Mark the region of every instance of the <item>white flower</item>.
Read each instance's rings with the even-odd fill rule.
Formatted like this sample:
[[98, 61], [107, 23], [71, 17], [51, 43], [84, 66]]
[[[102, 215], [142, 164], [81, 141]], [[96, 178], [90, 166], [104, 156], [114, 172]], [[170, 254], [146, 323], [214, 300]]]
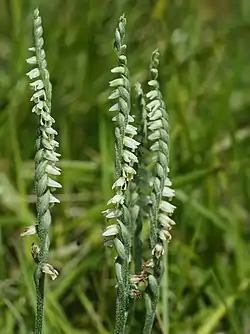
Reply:
[[105, 217], [107, 219], [111, 219], [120, 217], [122, 215], [122, 211], [118, 209], [112, 208], [102, 211], [102, 213]]
[[172, 199], [175, 195], [175, 191], [169, 187], [167, 186], [165, 186], [163, 190], [163, 196], [168, 197], [170, 199]]
[[168, 243], [171, 239], [171, 235], [169, 231], [164, 229], [163, 228], [160, 232], [159, 236], [161, 240], [166, 241], [168, 241]]
[[28, 64], [32, 64], [33, 65], [37, 63], [37, 59], [36, 56], [32, 56], [32, 57], [26, 59], [26, 61]]
[[120, 177], [120, 178], [116, 180], [112, 187], [112, 189], [119, 187], [122, 188], [126, 185], [126, 181], [124, 177]]
[[112, 225], [107, 226], [105, 230], [102, 234], [103, 238], [104, 237], [116, 236], [119, 232], [118, 227], [116, 224], [112, 224]]
[[50, 275], [53, 281], [54, 280], [55, 280], [59, 274], [57, 270], [51, 265], [47, 263], [45, 264], [44, 264], [42, 269], [44, 273]]
[[135, 163], [138, 163], [138, 158], [131, 152], [127, 150], [123, 150], [123, 158], [125, 161], [126, 162], [132, 165]]
[[168, 214], [172, 214], [174, 211], [176, 207], [168, 202], [166, 201], [161, 201], [160, 205], [160, 209], [164, 212], [166, 212]]
[[156, 257], [158, 260], [164, 253], [164, 249], [163, 245], [158, 243], [157, 245], [156, 243], [156, 245], [152, 251], [152, 255]]
[[159, 221], [164, 228], [170, 230], [175, 223], [174, 220], [172, 220], [168, 215], [164, 213], [160, 213], [159, 216]]
[[37, 68], [35, 68], [33, 69], [27, 73], [26, 74], [31, 80], [36, 78], [39, 77], [40, 73], [39, 69]]
[[127, 136], [124, 136], [124, 139], [123, 144], [127, 147], [131, 149], [133, 151], [135, 151], [139, 145], [140, 143], [132, 138]]
[[26, 227], [22, 233], [19, 235], [22, 237], [30, 235], [33, 235], [37, 233], [37, 230], [36, 225], [33, 225]]
[[124, 201], [124, 196], [121, 194], [117, 194], [109, 200], [107, 204], [107, 205], [114, 204], [120, 204], [122, 205]]
[[135, 136], [137, 133], [137, 128], [132, 125], [128, 124], [127, 125], [125, 130], [126, 134], [128, 134], [132, 136]]

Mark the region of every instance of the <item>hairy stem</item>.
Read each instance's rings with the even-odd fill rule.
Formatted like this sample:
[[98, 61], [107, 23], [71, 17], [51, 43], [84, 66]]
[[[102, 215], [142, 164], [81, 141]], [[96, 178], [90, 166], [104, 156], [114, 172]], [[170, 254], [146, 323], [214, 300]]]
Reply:
[[50, 241], [49, 236], [49, 230], [51, 223], [51, 208], [55, 203], [59, 203], [58, 199], [51, 194], [53, 190], [62, 186], [51, 178], [50, 175], [60, 175], [60, 170], [54, 165], [60, 155], [54, 151], [60, 145], [54, 138], [57, 133], [52, 127], [54, 120], [51, 116], [51, 107], [52, 89], [47, 68], [46, 56], [43, 48], [44, 44], [42, 22], [38, 9], [34, 10], [34, 36], [35, 46], [29, 49], [35, 55], [27, 59], [27, 63], [37, 66], [27, 73], [32, 82], [29, 84], [34, 92], [31, 99], [35, 104], [31, 111], [38, 115], [39, 124], [37, 132], [35, 166], [35, 186], [36, 198], [37, 220], [36, 225], [28, 227], [22, 235], [23, 236], [37, 233], [39, 239], [40, 245], [32, 244], [32, 255], [36, 264], [34, 279], [36, 287], [37, 299], [37, 303], [35, 325], [35, 334], [42, 334], [43, 330], [44, 308], [44, 295], [45, 273], [49, 274], [54, 279], [57, 277], [58, 273], [48, 262]]

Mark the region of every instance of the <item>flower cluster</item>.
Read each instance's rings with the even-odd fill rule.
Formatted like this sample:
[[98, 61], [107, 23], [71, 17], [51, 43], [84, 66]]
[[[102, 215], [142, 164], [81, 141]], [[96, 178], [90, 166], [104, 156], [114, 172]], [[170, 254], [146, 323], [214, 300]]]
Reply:
[[[52, 278], [50, 279], [55, 280], [59, 274], [57, 270], [51, 265], [47, 263], [43, 263], [45, 264], [42, 264], [42, 269], [43, 273], [47, 274]], [[35, 263], [39, 263], [39, 256], [40, 248], [34, 243], [32, 243], [31, 248], [31, 254], [35, 262]]]
[[43, 266], [43, 272], [49, 273], [53, 279], [57, 272], [52, 270], [53, 267], [47, 263], [49, 243], [49, 239], [48, 230], [51, 224], [51, 219], [50, 208], [56, 203], [61, 202], [51, 193], [57, 188], [61, 188], [61, 184], [52, 178], [61, 174], [60, 169], [55, 165], [60, 155], [55, 151], [59, 144], [55, 139], [57, 132], [53, 127], [54, 119], [51, 115], [51, 109], [52, 87], [49, 78], [49, 73], [47, 69], [46, 54], [45, 56], [44, 46], [42, 21], [37, 8], [34, 12], [34, 34], [35, 46], [29, 49], [34, 55], [27, 59], [27, 63], [34, 66], [27, 74], [31, 81], [30, 86], [33, 92], [31, 99], [34, 104], [32, 112], [39, 116], [39, 125], [37, 133], [35, 164], [35, 189], [37, 197], [37, 223], [25, 229], [21, 236], [31, 235], [37, 233], [40, 240], [40, 249], [32, 244], [32, 255], [36, 263]]
[[169, 131], [168, 116], [165, 105], [159, 88], [158, 77], [159, 53], [158, 50], [153, 52], [150, 71], [151, 75], [151, 79], [148, 83], [151, 89], [146, 96], [148, 100], [147, 106], [148, 114], [148, 131], [149, 129], [148, 139], [151, 143], [150, 150], [153, 154], [152, 160], [154, 161], [151, 183], [152, 187], [151, 206], [152, 204], [151, 222], [153, 226], [151, 239], [152, 255], [158, 259], [163, 255], [164, 251], [163, 241], [170, 241], [171, 237], [170, 231], [175, 222], [170, 218], [174, 211], [175, 207], [170, 202], [176, 193], [171, 188], [172, 183], [168, 177], [169, 169]]
[[109, 86], [114, 89], [108, 99], [116, 101], [109, 110], [117, 114], [111, 119], [116, 122], [115, 133], [115, 162], [116, 180], [111, 188], [114, 190], [115, 194], [107, 203], [108, 209], [102, 212], [106, 219], [116, 219], [118, 224], [112, 224], [107, 227], [103, 234], [104, 237], [112, 237], [116, 236], [120, 233], [119, 226], [122, 224], [126, 225], [127, 220], [125, 216], [126, 206], [126, 196], [125, 191], [127, 190], [129, 183], [134, 177], [136, 173], [135, 169], [133, 168], [134, 164], [139, 162], [135, 154], [135, 153], [140, 143], [133, 138], [137, 133], [137, 128], [130, 123], [134, 123], [134, 118], [130, 114], [130, 89], [129, 74], [127, 66], [127, 59], [125, 54], [126, 46], [123, 42], [125, 34], [125, 28], [126, 20], [124, 16], [122, 16], [117, 27], [115, 37], [115, 42], [114, 44], [118, 59], [118, 66], [111, 70], [111, 72], [119, 75], [119, 77], [111, 81]]

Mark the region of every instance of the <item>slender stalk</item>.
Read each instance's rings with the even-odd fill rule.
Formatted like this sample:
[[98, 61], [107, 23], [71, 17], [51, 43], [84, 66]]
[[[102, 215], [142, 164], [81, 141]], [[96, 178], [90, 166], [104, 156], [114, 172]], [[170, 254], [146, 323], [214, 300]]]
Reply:
[[148, 139], [151, 143], [150, 150], [153, 153], [151, 157], [153, 162], [151, 186], [152, 184], [152, 192], [150, 198], [151, 206], [149, 214], [150, 224], [150, 243], [152, 255], [148, 280], [149, 291], [145, 295], [146, 311], [146, 315], [143, 334], [150, 334], [153, 326], [159, 295], [159, 288], [164, 269], [164, 263], [163, 259], [164, 249], [164, 241], [170, 241], [171, 237], [170, 230], [175, 223], [170, 217], [176, 208], [165, 199], [171, 200], [174, 195], [174, 191], [170, 188], [171, 183], [168, 177], [169, 167], [169, 131], [168, 116], [165, 105], [160, 90], [158, 80], [159, 53], [157, 49], [152, 55], [152, 59], [150, 69], [151, 80], [149, 82], [150, 90], [146, 96], [148, 100], [147, 106], [148, 114]]
[[125, 331], [131, 295], [130, 282], [130, 264], [133, 223], [133, 218], [131, 214], [132, 196], [131, 182], [136, 172], [133, 166], [138, 160], [134, 153], [140, 143], [133, 138], [137, 133], [137, 129], [131, 124], [134, 120], [130, 113], [130, 89], [129, 72], [127, 67], [126, 46], [124, 43], [126, 20], [124, 16], [121, 16], [115, 33], [115, 37], [114, 48], [117, 55], [118, 65], [110, 71], [120, 76], [110, 82], [110, 87], [115, 88], [109, 97], [109, 99], [118, 101], [109, 110], [116, 113], [112, 120], [116, 123], [115, 132], [115, 172], [116, 180], [112, 187], [115, 191], [115, 196], [108, 201], [108, 209], [103, 212], [107, 220], [114, 220], [115, 223], [108, 226], [102, 235], [108, 239], [107, 243], [112, 245], [116, 250], [118, 255], [115, 262], [115, 269], [117, 284], [116, 313], [115, 334], [123, 334]]
[[163, 281], [162, 288], [162, 315], [164, 331], [164, 334], [169, 334], [169, 309], [168, 300], [169, 296], [168, 273], [168, 246], [167, 242], [164, 246], [163, 264], [164, 263], [165, 264], [165, 268], [162, 281]]
[[37, 132], [35, 166], [35, 182], [37, 217], [36, 225], [28, 227], [21, 235], [23, 236], [37, 233], [39, 238], [40, 247], [33, 243], [31, 248], [33, 258], [36, 264], [34, 275], [37, 297], [37, 303], [35, 325], [35, 334], [42, 334], [43, 330], [44, 312], [44, 295], [45, 273], [49, 274], [53, 280], [59, 274], [48, 262], [50, 241], [49, 236], [49, 230], [51, 223], [51, 207], [60, 201], [52, 195], [52, 191], [56, 188], [61, 188], [60, 184], [52, 179], [49, 175], [60, 175], [60, 169], [55, 166], [59, 155], [55, 151], [59, 144], [54, 138], [57, 133], [52, 127], [54, 120], [51, 116], [51, 109], [52, 89], [47, 68], [46, 56], [43, 47], [44, 46], [42, 21], [37, 8], [34, 12], [34, 36], [35, 46], [29, 49], [35, 55], [27, 59], [27, 64], [36, 65], [27, 75], [32, 81], [30, 85], [34, 93], [31, 99], [35, 104], [32, 111], [38, 115], [39, 121], [39, 126]]

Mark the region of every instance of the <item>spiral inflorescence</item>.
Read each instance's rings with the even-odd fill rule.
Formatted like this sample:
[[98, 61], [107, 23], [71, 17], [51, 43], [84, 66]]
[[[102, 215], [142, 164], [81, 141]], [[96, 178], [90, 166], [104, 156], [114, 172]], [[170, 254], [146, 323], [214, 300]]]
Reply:
[[51, 223], [51, 214], [50, 210], [53, 205], [60, 202], [52, 193], [57, 188], [61, 188], [61, 184], [52, 178], [61, 174], [60, 169], [55, 165], [60, 155], [55, 151], [59, 144], [55, 139], [57, 132], [53, 127], [54, 119], [51, 115], [51, 109], [52, 89], [47, 68], [46, 55], [44, 49], [44, 44], [42, 22], [38, 8], [34, 12], [34, 37], [35, 45], [28, 50], [34, 54], [27, 59], [27, 63], [35, 66], [27, 74], [31, 81], [30, 86], [33, 92], [31, 99], [34, 104], [32, 111], [39, 117], [39, 124], [37, 132], [35, 164], [35, 188], [37, 200], [36, 206], [37, 208], [37, 220], [36, 224], [27, 228], [21, 235], [23, 236], [37, 233], [41, 244], [38, 246], [33, 243], [31, 247], [31, 252], [34, 260], [37, 265], [34, 276], [37, 293], [36, 333], [42, 333], [43, 320], [44, 279], [44, 274], [49, 274], [53, 280], [58, 276], [57, 270], [48, 263], [49, 247], [50, 242], [49, 235], [49, 230]]

